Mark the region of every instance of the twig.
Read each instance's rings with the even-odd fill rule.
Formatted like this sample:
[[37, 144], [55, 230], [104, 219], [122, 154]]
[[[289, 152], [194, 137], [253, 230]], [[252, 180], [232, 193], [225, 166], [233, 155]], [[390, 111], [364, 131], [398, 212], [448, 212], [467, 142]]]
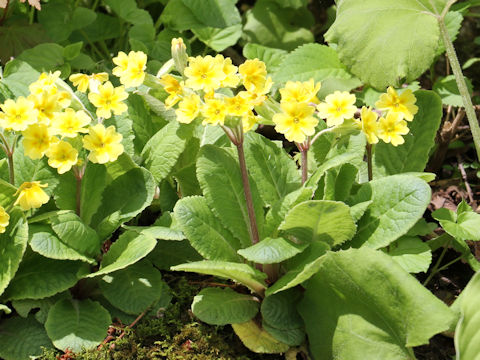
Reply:
[[470, 204], [472, 204], [474, 203], [473, 194], [472, 190], [468, 181], [467, 176], [465, 169], [463, 165], [463, 162], [459, 154], [457, 154], [458, 167], [462, 176], [467, 192], [469, 199]]

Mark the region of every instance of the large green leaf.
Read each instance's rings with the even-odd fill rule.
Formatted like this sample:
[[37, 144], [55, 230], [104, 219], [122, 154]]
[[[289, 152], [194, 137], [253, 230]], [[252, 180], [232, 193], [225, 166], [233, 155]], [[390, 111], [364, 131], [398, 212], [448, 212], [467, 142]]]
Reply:
[[246, 135], [244, 146], [247, 165], [249, 172], [255, 180], [261, 196], [265, 203], [270, 206], [301, 186], [301, 177], [295, 162], [291, 159], [283, 149], [263, 136], [251, 132]]
[[307, 81], [312, 78], [317, 82], [322, 82], [322, 87], [318, 96], [323, 97], [336, 90], [343, 91], [348, 91], [361, 85], [360, 81], [352, 76], [340, 61], [336, 52], [333, 48], [324, 45], [316, 44], [307, 44], [298, 48], [286, 56], [273, 75], [274, 81], [283, 83], [287, 81]]
[[17, 313], [22, 317], [27, 318], [30, 313], [34, 313], [34, 316], [37, 321], [44, 324], [47, 318], [49, 310], [54, 304], [60, 300], [65, 299], [71, 299], [71, 294], [68, 290], [56, 294], [50, 297], [39, 299], [30, 299], [16, 300], [12, 301], [12, 305]]
[[183, 125], [175, 121], [172, 121], [155, 134], [146, 144], [143, 150], [142, 155], [144, 159], [144, 165], [153, 175], [156, 181], [159, 182], [165, 178], [170, 172], [177, 161], [180, 155], [184, 150], [189, 140], [192, 136], [193, 126], [189, 125]]
[[214, 50], [218, 52], [222, 51], [231, 46], [235, 45], [242, 34], [242, 24], [237, 24], [223, 29], [211, 27], [201, 27], [192, 29], [192, 32], [203, 42]]
[[104, 40], [117, 38], [121, 36], [123, 27], [121, 21], [118, 17], [110, 16], [96, 11], [96, 17], [94, 21], [79, 31], [74, 31], [70, 37], [69, 40], [73, 42], [78, 41], [82, 41], [86, 43], [99, 41]]
[[81, 301], [80, 300], [61, 300], [54, 305], [49, 312], [45, 327], [48, 335], [57, 349], [65, 351], [70, 348], [73, 352], [78, 352], [84, 349], [89, 349], [93, 348], [102, 342], [106, 335], [108, 327], [111, 323], [111, 317], [107, 310], [98, 303], [87, 299]]
[[275, 48], [271, 48], [257, 44], [251, 43], [247, 43], [243, 48], [243, 55], [248, 59], [254, 59], [256, 58], [262, 61], [266, 64], [268, 74], [269, 73], [274, 73], [282, 62], [288, 52], [284, 50]]
[[236, 324], [231, 324], [235, 332], [245, 346], [252, 351], [258, 353], [271, 353], [273, 354], [286, 352], [289, 349], [289, 345], [283, 343], [277, 340], [264, 329], [257, 324], [253, 319], [247, 322]]
[[138, 314], [145, 310], [155, 302], [162, 297], [165, 286], [160, 273], [148, 260], [142, 260], [123, 269], [103, 276], [99, 284], [103, 294], [110, 303], [127, 314]]
[[199, 294], [194, 297], [192, 304], [192, 312], [201, 320], [209, 324], [216, 325], [224, 325], [238, 323], [243, 323], [250, 320], [258, 313], [259, 307], [259, 300], [251, 295], [240, 294], [229, 288], [222, 289], [220, 288], [204, 288]]
[[460, 309], [461, 316], [455, 330], [455, 338], [456, 358], [459, 360], [476, 360], [480, 359], [480, 346], [479, 337], [480, 319], [478, 305], [480, 301], [480, 272], [477, 272], [467, 285], [454, 305]]
[[197, 197], [186, 197], [177, 202], [174, 210], [175, 218], [193, 247], [206, 259], [211, 260], [221, 260], [239, 262], [240, 259], [236, 252], [240, 247], [240, 243], [228, 230], [224, 228], [220, 222], [214, 215], [207, 204], [205, 198], [196, 196]]
[[4, 180], [0, 179], [0, 206], [2, 206], [7, 209], [10, 205], [14, 203], [15, 199], [14, 193], [15, 194], [17, 190], [13, 185], [12, 185]]
[[448, 0], [368, 0], [359, 2], [354, 0], [344, 0], [338, 3], [336, 20], [325, 35], [326, 41], [338, 44], [338, 51], [340, 59], [363, 81], [376, 87], [382, 89], [389, 85], [400, 85], [403, 78], [410, 82], [422, 74], [430, 65], [434, 59], [439, 41], [439, 28], [436, 16], [441, 13]]
[[153, 24], [152, 18], [149, 13], [145, 10], [139, 9], [135, 0], [105, 0], [105, 3], [122, 19], [132, 24]]
[[173, 266], [189, 262], [198, 261], [202, 260], [202, 256], [198, 254], [188, 241], [189, 240], [177, 241], [165, 241], [159, 240], [156, 246], [152, 252], [148, 254], [147, 258], [160, 270], [169, 270]]
[[477, 213], [463, 200], [457, 209], [457, 213], [445, 208], [439, 209], [432, 213], [433, 217], [440, 222], [445, 231], [456, 239], [460, 241], [474, 240], [476, 241], [480, 240], [480, 214]]
[[238, 250], [238, 253], [246, 259], [255, 263], [264, 264], [268, 264], [279, 263], [300, 253], [307, 248], [308, 245], [304, 244], [296, 244], [282, 238], [266, 238], [254, 245], [247, 248]]
[[[11, 26], [0, 26], [0, 47], [2, 51], [0, 54], [0, 61], [5, 65], [12, 57], [16, 57], [26, 49], [33, 47], [43, 42], [48, 41], [48, 37], [46, 36], [44, 28], [38, 24], [25, 24], [20, 21], [15, 21]], [[32, 79], [33, 82], [36, 79]]]
[[308, 242], [320, 241], [325, 242], [331, 246], [336, 246], [353, 237], [355, 233], [356, 228], [348, 206], [341, 202], [330, 201], [326, 200], [310, 200], [297, 205], [288, 212], [283, 223], [281, 224], [279, 229], [285, 231], [287, 234], [295, 236], [299, 241], [310, 243]]
[[77, 283], [77, 281], [90, 271], [87, 264], [79, 261], [62, 261], [47, 258], [33, 252], [28, 252], [25, 256], [16, 274], [5, 291], [4, 297], [11, 300], [32, 299], [39, 299], [50, 296], [68, 289]]
[[375, 146], [374, 163], [374, 177], [397, 174], [407, 172], [419, 172], [423, 171], [429, 158], [430, 149], [435, 145], [435, 138], [443, 113], [441, 99], [432, 91], [419, 90], [414, 93], [417, 99], [417, 105], [419, 109], [412, 122], [407, 123], [410, 131], [404, 138], [406, 142], [400, 146], [395, 147], [382, 141]]
[[212, 261], [206, 260], [204, 261], [193, 262], [174, 266], [170, 269], [176, 271], [196, 272], [198, 273], [212, 275], [232, 280], [246, 286], [257, 293], [261, 293], [265, 290], [266, 286], [264, 281], [267, 275], [264, 273], [246, 264], [233, 263], [222, 261]]
[[143, 235], [151, 237], [156, 239], [163, 240], [181, 241], [186, 238], [182, 231], [177, 229], [164, 226], [154, 226], [156, 225], [148, 226], [128, 226], [124, 225], [123, 227], [128, 230], [132, 230], [140, 233]]
[[21, 96], [27, 96], [30, 94], [28, 86], [39, 77], [40, 73], [34, 69], [28, 64], [19, 60], [15, 59], [10, 61], [5, 65], [4, 70], [2, 82], [8, 86], [8, 88], [16, 97]]
[[28, 225], [23, 213], [18, 208], [10, 212], [10, 217], [9, 224], [4, 233], [0, 234], [0, 296], [16, 273], [26, 248], [28, 239]]
[[374, 180], [367, 184], [364, 184], [356, 195], [356, 203], [373, 200], [361, 219], [357, 222], [358, 230], [352, 242], [353, 246], [365, 246], [377, 249], [386, 246], [408, 232], [408, 231], [422, 216], [426, 208], [430, 201], [431, 194], [431, 190], [426, 182], [414, 176], [408, 175], [394, 175]]
[[426, 273], [432, 261], [432, 253], [428, 244], [424, 242], [417, 236], [403, 236], [390, 246], [388, 253], [405, 271], [412, 273], [417, 273], [422, 272]]
[[104, 256], [100, 268], [97, 272], [88, 275], [87, 277], [95, 277], [101, 275], [108, 274], [118, 270], [124, 269], [128, 266], [137, 262], [143, 258], [155, 248], [156, 242], [155, 238], [141, 234], [135, 231], [126, 231], [113, 243], [109, 250]]
[[[205, 145], [201, 151], [197, 163], [197, 176], [208, 204], [212, 209], [215, 214], [221, 221], [241, 242], [242, 246], [246, 247], [250, 245], [251, 241], [249, 233], [250, 226], [240, 169], [237, 161], [230, 153], [223, 149], [212, 145]], [[257, 225], [260, 233], [263, 225], [263, 208], [261, 199], [255, 183], [250, 176], [250, 183]]]
[[50, 348], [52, 345], [42, 324], [35, 320], [34, 316], [31, 316], [25, 319], [17, 316], [2, 320], [0, 324], [0, 357], [5, 360], [29, 360], [33, 357], [40, 356], [42, 352], [41, 346], [42, 347]]
[[192, 11], [193, 15], [205, 25], [211, 27], [224, 28], [241, 23], [241, 18], [237, 7], [235, 6], [236, 0], [205, 0], [201, 1], [193, 0], [182, 0], [183, 4]]
[[[64, 54], [64, 48], [58, 44], [52, 43], [45, 43], [37, 45], [33, 48], [25, 50], [18, 58], [18, 59], [29, 63], [32, 67], [41, 72], [46, 71], [61, 70], [65, 62], [63, 54]], [[32, 79], [31, 82], [32, 82], [37, 79]]]
[[[439, 95], [441, 99], [443, 104], [452, 106], [457, 107], [463, 107], [463, 101], [454, 75], [447, 75], [449, 76], [439, 78], [433, 85], [433, 90]], [[470, 79], [464, 77], [467, 87], [470, 97], [473, 91], [473, 87]]]
[[363, 248], [337, 252], [331, 252], [326, 255], [317, 275], [307, 282], [303, 300], [300, 304], [299, 310], [305, 322], [310, 344], [310, 349], [314, 359], [336, 359], [341, 360], [372, 359], [389, 359], [396, 360], [415, 359], [412, 347], [427, 344], [432, 336], [447, 329], [455, 319], [454, 313], [442, 302], [426, 289], [413, 277], [404, 271], [387, 255], [371, 249]]

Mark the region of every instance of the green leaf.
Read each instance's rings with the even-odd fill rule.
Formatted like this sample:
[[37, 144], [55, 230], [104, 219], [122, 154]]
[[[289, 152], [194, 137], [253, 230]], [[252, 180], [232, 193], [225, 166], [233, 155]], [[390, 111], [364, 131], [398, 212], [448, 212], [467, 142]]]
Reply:
[[176, 121], [172, 121], [155, 134], [146, 144], [142, 152], [142, 156], [144, 159], [144, 166], [152, 173], [157, 183], [167, 177], [177, 161], [179, 157], [184, 150], [193, 133], [193, 127], [190, 125], [182, 125]]
[[283, 343], [277, 340], [264, 329], [259, 326], [255, 321], [251, 320], [247, 322], [236, 324], [231, 324], [235, 332], [245, 346], [252, 351], [258, 353], [269, 353], [274, 354], [286, 352], [289, 348], [289, 345]]
[[328, 359], [335, 358], [339, 360], [374, 359], [396, 359], [401, 360], [414, 358], [412, 347], [427, 344], [432, 336], [448, 329], [451, 323], [455, 321], [455, 316], [451, 310], [413, 277], [407, 273], [387, 255], [371, 249], [364, 248], [327, 253], [317, 275], [307, 283], [303, 299], [299, 306], [299, 310], [305, 322], [311, 352], [315, 359]]
[[[450, 75], [448, 76], [439, 78], [433, 85], [433, 90], [439, 95], [441, 99], [443, 104], [452, 106], [457, 107], [463, 107], [463, 102], [462, 97], [458, 88], [454, 75]], [[469, 78], [464, 77], [467, 87], [470, 97], [473, 91], [473, 87], [471, 82]]]
[[198, 273], [211, 275], [232, 280], [246, 286], [254, 292], [261, 293], [265, 290], [266, 286], [265, 282], [266, 274], [246, 264], [242, 264], [222, 261], [214, 261], [207, 260], [203, 261], [194, 262], [173, 266], [170, 270], [177, 271], [196, 272]]
[[[223, 149], [212, 145], [205, 145], [201, 150], [197, 163], [197, 176], [206, 199], [209, 206], [227, 229], [231, 231], [240, 241], [243, 247], [249, 246], [251, 242], [249, 233], [250, 225], [246, 204], [240, 169], [236, 160], [230, 153]], [[263, 208], [261, 199], [255, 183], [250, 176], [250, 183], [256, 219], [260, 235], [263, 224]]]
[[247, 43], [243, 48], [243, 55], [248, 59], [254, 59], [256, 58], [262, 61], [266, 64], [268, 74], [269, 73], [274, 73], [282, 62], [288, 52], [284, 50], [275, 48], [271, 48], [257, 44], [251, 43]]
[[144, 311], [155, 302], [161, 298], [163, 290], [165, 289], [160, 272], [147, 260], [142, 260], [123, 269], [104, 276], [99, 283], [100, 289], [107, 300], [113, 305], [128, 314], [139, 314]]
[[99, 303], [88, 299], [84, 300], [61, 300], [54, 305], [49, 312], [45, 327], [48, 335], [52, 341], [55, 347], [63, 351], [69, 349], [75, 352], [79, 352], [85, 349], [91, 349], [101, 343], [105, 337], [108, 327], [111, 323], [110, 315], [106, 309], [102, 307]]
[[465, 211], [461, 212], [457, 209], [458, 214], [456, 214], [452, 211], [445, 208], [438, 209], [432, 213], [433, 217], [440, 222], [440, 224], [448, 234], [461, 241], [473, 240], [477, 241], [480, 240], [480, 235], [479, 231], [480, 227], [480, 214], [474, 212], [472, 208], [462, 200], [462, 203], [466, 209]]
[[224, 228], [220, 222], [214, 215], [210, 209], [205, 198], [196, 196], [197, 197], [187, 197], [178, 201], [174, 210], [175, 217], [180, 227], [183, 231], [193, 247], [199, 253], [206, 259], [211, 260], [222, 260], [235, 262], [239, 262], [240, 259], [236, 252], [240, 247], [240, 243], [228, 230]]
[[280, 7], [275, 1], [269, 0], [258, 0], [252, 9], [248, 10], [245, 15], [246, 21], [243, 29], [244, 33], [243, 38], [248, 42], [256, 43], [265, 46], [287, 50], [292, 50], [305, 43], [313, 42], [314, 38], [312, 32], [308, 29], [313, 23], [313, 16], [307, 9], [303, 8], [296, 10], [288, 9]]
[[478, 359], [478, 354], [480, 354], [480, 343], [477, 341], [479, 332], [480, 322], [478, 304], [480, 300], [480, 272], [477, 272], [469, 282], [454, 305], [460, 309], [461, 316], [455, 330], [455, 343], [456, 355], [459, 360], [473, 360]]
[[15, 97], [22, 96], [28, 96], [30, 93], [29, 89], [29, 85], [39, 77], [41, 74], [28, 64], [20, 60], [14, 59], [6, 64], [4, 69], [3, 78], [1, 82], [8, 86], [8, 89], [12, 92]]
[[262, 321], [262, 327], [279, 341], [291, 346], [297, 346], [302, 344], [305, 339], [305, 333], [303, 320], [297, 310], [298, 303], [302, 297], [302, 293], [297, 289], [289, 289], [289, 290], [273, 295], [266, 297], [263, 301], [261, 307]]
[[50, 348], [52, 345], [42, 324], [35, 320], [36, 319], [32, 316], [25, 319], [17, 316], [2, 320], [0, 324], [0, 358], [7, 360], [28, 360], [32, 357], [36, 357], [42, 355], [42, 347]]
[[69, 40], [73, 42], [82, 41], [86, 43], [95, 42], [104, 40], [113, 39], [121, 37], [122, 33], [121, 32], [124, 27], [123, 27], [119, 18], [111, 16], [98, 12], [96, 12], [96, 17], [94, 21], [79, 31], [74, 31], [70, 37]]
[[105, 3], [122, 19], [132, 24], [153, 24], [153, 21], [149, 13], [145, 10], [138, 8], [135, 0], [105, 0]]
[[2, 249], [0, 252], [0, 296], [16, 273], [26, 248], [28, 239], [28, 225], [23, 212], [18, 209], [14, 209], [8, 214], [10, 215], [9, 224], [4, 233], [0, 234], [0, 242]]
[[0, 179], [0, 206], [4, 206], [2, 207], [7, 208], [15, 201], [15, 198], [14, 193], [15, 195], [17, 189], [12, 185], [4, 180]]
[[351, 190], [354, 183], [357, 177], [358, 169], [353, 165], [347, 163], [332, 169], [328, 170], [325, 177], [325, 185], [323, 191], [323, 200], [330, 200], [345, 201], [350, 195]]
[[194, 16], [205, 25], [210, 27], [223, 28], [229, 27], [233, 25], [240, 24], [241, 18], [237, 7], [235, 6], [236, 0], [205, 0], [201, 1], [193, 0], [182, 0], [183, 4], [190, 9]]
[[277, 4], [285, 8], [292, 8], [296, 9], [307, 6], [308, 2], [308, 0], [275, 0]]
[[285, 151], [270, 140], [259, 134], [250, 132], [246, 134], [244, 146], [247, 168], [254, 179], [263, 200], [267, 205], [271, 205], [283, 198], [288, 194], [301, 187], [301, 176], [294, 161], [289, 157]]
[[356, 195], [356, 203], [372, 200], [372, 202], [363, 216], [357, 224], [358, 230], [352, 242], [353, 246], [365, 246], [377, 249], [386, 246], [408, 232], [408, 231], [422, 216], [431, 199], [431, 190], [426, 182], [416, 177], [408, 175], [393, 175], [387, 177], [376, 179], [367, 184], [364, 184]]
[[83, 46], [83, 42], [78, 42], [65, 46], [63, 50], [63, 57], [67, 60], [69, 61], [75, 59], [80, 53]]
[[141, 153], [145, 145], [151, 137], [153, 137], [158, 130], [158, 125], [154, 121], [151, 115], [144, 99], [139, 94], [129, 94], [128, 101], [128, 118], [132, 120], [132, 124], [134, 133], [135, 134], [134, 143], [136, 153]]
[[[64, 63], [64, 48], [58, 44], [52, 43], [43, 43], [45, 44], [40, 44], [33, 48], [25, 50], [22, 54], [18, 56], [18, 59], [24, 61], [28, 63], [35, 69], [41, 72], [49, 71], [60, 70]], [[31, 79], [31, 82], [35, 81], [35, 79]]]
[[44, 28], [39, 24], [34, 24], [28, 25], [18, 21], [15, 21], [11, 26], [0, 26], [0, 47], [2, 51], [0, 54], [0, 60], [2, 64], [6, 64], [11, 58], [20, 55], [25, 50], [49, 40], [45, 33]]
[[192, 304], [192, 312], [202, 321], [212, 325], [223, 325], [239, 323], [243, 323], [250, 320], [258, 313], [259, 307], [259, 300], [253, 296], [238, 293], [229, 288], [222, 289], [220, 288], [204, 288], [194, 298]]
[[87, 275], [87, 277], [95, 277], [101, 275], [108, 274], [118, 270], [124, 269], [128, 266], [137, 262], [143, 258], [153, 250], [156, 244], [156, 240], [150, 236], [146, 236], [135, 231], [126, 231], [113, 243], [109, 250], [104, 256], [100, 268], [97, 272]]
[[414, 93], [417, 99], [417, 104], [419, 110], [412, 121], [408, 123], [410, 131], [404, 138], [405, 144], [395, 147], [382, 141], [375, 146], [374, 163], [374, 178], [381, 176], [391, 175], [399, 173], [410, 172], [419, 172], [423, 171], [428, 161], [430, 151], [435, 144], [435, 138], [443, 113], [441, 101], [437, 95], [431, 91], [419, 90]]
[[321, 243], [314, 243], [310, 244], [308, 249], [295, 257], [289, 261], [288, 271], [278, 280], [265, 291], [266, 297], [294, 287], [304, 282], [317, 273], [317, 272], [320, 267], [323, 260], [323, 256], [329, 249], [329, 245], [319, 242]]
[[7, 299], [13, 300], [30, 299], [39, 299], [51, 296], [68, 289], [77, 283], [77, 281], [90, 271], [87, 264], [79, 261], [61, 261], [47, 258], [33, 252], [29, 252], [24, 257], [17, 272], [7, 288], [3, 296]]
[[281, 224], [279, 229], [285, 231], [287, 234], [295, 236], [298, 240], [308, 243], [318, 241], [325, 242], [331, 246], [335, 246], [341, 244], [352, 237], [355, 233], [356, 227], [350, 214], [350, 210], [348, 206], [341, 202], [322, 200], [310, 200], [297, 205], [288, 212], [283, 223]]
[[279, 263], [300, 253], [307, 248], [308, 245], [302, 244], [296, 244], [282, 238], [266, 238], [254, 245], [247, 248], [238, 250], [238, 253], [246, 259], [255, 263], [266, 264], [270, 264]]
[[[201, 41], [214, 50], [218, 52], [222, 51], [231, 46], [235, 45], [242, 34], [242, 24], [237, 24], [226, 28], [204, 27], [193, 28], [192, 31]], [[195, 3], [203, 3], [198, 1]]]
[[199, 261], [202, 260], [202, 256], [197, 253], [187, 240], [179, 241], [165, 241], [159, 240], [156, 246], [152, 252], [148, 254], [147, 258], [158, 268], [161, 270], [169, 270], [173, 266], [189, 262]]
[[157, 239], [162, 240], [166, 240], [181, 241], [185, 239], [185, 236], [182, 231], [173, 228], [161, 226], [122, 226], [126, 229], [135, 231], [143, 235], [151, 237]]
[[11, 309], [7, 306], [2, 304], [0, 304], [0, 311], [2, 311], [6, 314], [10, 314], [11, 313]]
[[298, 48], [286, 56], [273, 75], [274, 81], [282, 83], [289, 81], [307, 81], [312, 78], [317, 82], [322, 82], [322, 87], [319, 93], [320, 98], [336, 90], [344, 91], [348, 91], [361, 85], [361, 82], [350, 74], [345, 66], [340, 61], [336, 51], [332, 48], [324, 45], [316, 44], [307, 44]]
[[[455, 41], [460, 30], [463, 19], [462, 13], [458, 11], [449, 11], [446, 15], [444, 20], [448, 35], [451, 41], [453, 42]], [[439, 42], [436, 53], [437, 57], [445, 52], [445, 46], [441, 38]]]
[[325, 35], [325, 39], [330, 43], [336, 43], [339, 56], [342, 62], [357, 76], [364, 82], [380, 89], [384, 89], [389, 85], [401, 86], [403, 77], [408, 83], [420, 76], [433, 62], [439, 42], [439, 26], [436, 18], [442, 11], [448, 0], [368, 0], [364, 1], [344, 0], [337, 8], [337, 15], [336, 20]]
[[432, 253], [429, 246], [418, 237], [404, 236], [397, 240], [395, 247], [388, 251], [388, 253], [393, 259], [398, 264], [406, 271], [410, 273], [417, 273], [422, 272], [426, 273], [432, 261]]
[[44, 324], [47, 318], [50, 308], [58, 301], [64, 299], [70, 299], [71, 295], [69, 291], [63, 291], [65, 292], [58, 293], [53, 296], [40, 299], [32, 299], [16, 300], [12, 301], [12, 305], [17, 313], [22, 317], [27, 318], [29, 314], [33, 311], [35, 319], [40, 323]]
[[[170, 0], [165, 7], [160, 17], [161, 22], [169, 29], [179, 31], [190, 30], [198, 26], [205, 25], [193, 13], [183, 2], [183, 0]], [[179, 13], [182, 16], [178, 16]]]

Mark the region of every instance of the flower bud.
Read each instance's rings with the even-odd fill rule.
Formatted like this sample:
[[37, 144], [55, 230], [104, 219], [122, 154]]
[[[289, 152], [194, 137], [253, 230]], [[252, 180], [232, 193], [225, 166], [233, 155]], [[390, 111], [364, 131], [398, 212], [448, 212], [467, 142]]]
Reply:
[[188, 56], [186, 51], [186, 47], [184, 43], [182, 38], [173, 38], [171, 44], [171, 52], [174, 63], [177, 70], [179, 72], [183, 75], [185, 67], [187, 66]]

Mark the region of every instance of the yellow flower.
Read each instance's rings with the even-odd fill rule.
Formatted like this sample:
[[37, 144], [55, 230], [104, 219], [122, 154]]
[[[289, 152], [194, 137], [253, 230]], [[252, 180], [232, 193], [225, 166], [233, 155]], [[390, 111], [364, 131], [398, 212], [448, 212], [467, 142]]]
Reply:
[[33, 208], [38, 208], [49, 201], [49, 196], [41, 189], [48, 186], [48, 184], [41, 184], [40, 181], [34, 181], [30, 182], [25, 182], [20, 186], [15, 194], [18, 197], [14, 204], [14, 205], [18, 205], [23, 209], [21, 210], [27, 211]]
[[30, 125], [37, 121], [38, 111], [34, 107], [34, 103], [28, 100], [21, 96], [15, 101], [11, 99], [7, 99], [3, 105], [0, 105], [0, 109], [4, 112], [0, 112], [0, 127], [2, 127], [6, 130], [23, 131]]
[[23, 145], [25, 154], [32, 159], [41, 159], [51, 144], [52, 138], [51, 134], [47, 125], [41, 124], [31, 124], [23, 133]]
[[34, 103], [34, 107], [38, 112], [38, 122], [44, 124], [49, 125], [51, 120], [54, 116], [54, 112], [61, 111], [62, 107], [59, 101], [58, 93], [52, 94], [45, 92], [34, 94], [29, 95], [27, 99]]
[[52, 134], [71, 138], [75, 137], [80, 133], [85, 133], [89, 131], [83, 127], [88, 125], [91, 120], [89, 116], [82, 110], [76, 112], [70, 108], [66, 108], [65, 112], [59, 113], [55, 113], [51, 123], [51, 128]]
[[376, 112], [372, 111], [372, 109], [364, 106], [361, 110], [361, 120], [355, 119], [355, 121], [359, 127], [366, 136], [369, 144], [374, 144], [378, 143], [378, 139], [377, 135], [378, 131], [378, 121], [377, 123], [378, 116]]
[[218, 61], [220, 65], [221, 64], [225, 78], [221, 81], [220, 86], [223, 87], [227, 87], [236, 88], [240, 82], [240, 78], [237, 72], [238, 67], [233, 65], [231, 58], [224, 58], [222, 54], [217, 54], [214, 60]]
[[98, 85], [98, 93], [89, 93], [88, 97], [90, 101], [97, 109], [96, 113], [98, 117], [102, 117], [106, 119], [110, 118], [112, 111], [115, 115], [119, 115], [128, 110], [128, 108], [126, 104], [121, 101], [127, 99], [129, 93], [125, 92], [123, 85], [115, 88], [114, 88], [111, 82], [107, 81], [104, 85]]
[[243, 116], [253, 108], [249, 97], [243, 95], [246, 94], [238, 94], [231, 98], [225, 98], [225, 102], [227, 109], [227, 114], [234, 116]]
[[176, 78], [169, 74], [166, 74], [161, 77], [159, 81], [169, 95], [165, 101], [165, 107], [170, 108], [173, 106], [181, 99], [180, 95], [182, 94], [183, 90], [183, 82], [179, 82]]
[[113, 63], [117, 65], [112, 71], [113, 75], [118, 76], [116, 77], [121, 77], [126, 70], [127, 70], [129, 62], [129, 58], [127, 54], [124, 52], [120, 51], [117, 56], [112, 59]]
[[402, 136], [408, 134], [409, 130], [406, 121], [402, 120], [402, 115], [399, 113], [389, 112], [386, 118], [380, 116], [378, 127], [378, 137], [386, 143], [390, 143], [394, 146], [400, 145], [404, 143], [404, 140]]
[[9, 215], [1, 205], [0, 207], [0, 234], [5, 232], [7, 225], [8, 227], [10, 217]]
[[280, 133], [284, 134], [287, 140], [301, 143], [305, 141], [306, 137], [314, 134], [316, 125], [318, 124], [318, 119], [312, 116], [315, 110], [315, 108], [304, 103], [290, 102], [281, 103], [281, 107], [284, 113], [275, 114], [272, 119], [276, 125], [275, 130]]
[[61, 108], [67, 108], [71, 103], [71, 94], [65, 91], [59, 91], [57, 94], [57, 100]]
[[216, 99], [206, 99], [201, 111], [205, 119], [204, 119], [202, 123], [203, 125], [208, 124], [216, 125], [219, 124], [223, 125], [225, 120], [226, 112], [226, 106], [223, 100]]
[[191, 94], [191, 95], [184, 97], [182, 101], [179, 104], [178, 109], [174, 112], [176, 112], [177, 120], [181, 123], [191, 123], [198, 115], [200, 111], [200, 107], [201, 101], [199, 96], [195, 94]]
[[121, 134], [117, 133], [114, 126], [110, 126], [106, 129], [103, 124], [97, 124], [89, 128], [89, 134], [83, 137], [83, 147], [91, 152], [87, 158], [94, 163], [99, 163], [101, 164], [114, 161], [123, 153], [124, 149], [123, 145], [121, 144], [122, 138]]
[[247, 91], [239, 91], [238, 95], [247, 99], [252, 106], [257, 106], [262, 104], [267, 98], [266, 94], [270, 91], [273, 84], [273, 80], [269, 77], [265, 79], [265, 80], [262, 86], [257, 88], [258, 87], [252, 87]]
[[355, 95], [345, 92], [335, 91], [334, 93], [329, 95], [325, 97], [325, 102], [321, 103], [316, 107], [319, 112], [320, 118], [326, 118], [327, 126], [330, 127], [342, 124], [345, 119], [352, 119], [357, 109], [355, 105], [356, 99]]
[[218, 88], [221, 86], [221, 82], [226, 78], [226, 76], [223, 70], [223, 64], [218, 62], [216, 59], [209, 55], [204, 57], [198, 56], [189, 58], [189, 64], [185, 69], [184, 73], [187, 78], [186, 83], [185, 81], [186, 86], [196, 90], [201, 90], [210, 91]]
[[255, 88], [263, 88], [265, 83], [267, 74], [266, 67], [265, 63], [257, 59], [251, 60], [246, 60], [243, 64], [239, 66], [239, 72], [242, 78], [244, 87], [249, 91], [251, 91]]
[[58, 141], [49, 147], [45, 155], [48, 157], [48, 163], [50, 167], [56, 168], [59, 174], [62, 174], [70, 170], [72, 166], [76, 165], [78, 160], [78, 154], [77, 150], [73, 148], [71, 144], [65, 141]]
[[408, 121], [412, 121], [414, 115], [418, 112], [418, 108], [415, 104], [416, 102], [416, 98], [413, 94], [411, 89], [407, 89], [399, 95], [397, 93], [392, 87], [388, 87], [387, 93], [381, 95], [379, 100], [375, 103], [375, 107], [381, 110], [387, 110], [390, 112], [401, 114], [402, 118]]
[[73, 84], [73, 86], [77, 87], [78, 91], [85, 93], [88, 88], [89, 84], [90, 78], [88, 75], [79, 73], [74, 74], [70, 75], [69, 79]]
[[33, 83], [29, 85], [29, 89], [30, 93], [35, 94], [39, 94], [45, 92], [45, 91], [54, 95], [57, 91], [57, 87], [54, 83], [59, 79], [61, 72], [57, 71], [53, 73], [49, 72], [47, 75], [47, 73], [42, 73], [37, 80]]
[[318, 103], [318, 99], [316, 95], [322, 85], [319, 83], [315, 84], [313, 78], [308, 81], [304, 82], [297, 81], [295, 82], [291, 81], [287, 81], [284, 88], [280, 89], [281, 99], [282, 102], [301, 102], [308, 103], [312, 102], [314, 103]]
[[258, 121], [258, 117], [251, 111], [247, 112], [242, 118], [242, 124], [243, 132], [245, 133], [252, 129], [257, 122]]
[[120, 82], [128, 88], [133, 87], [138, 87], [143, 83], [145, 76], [144, 70], [146, 69], [147, 55], [140, 51], [137, 52], [131, 51], [128, 56], [128, 64], [126, 69], [122, 73], [120, 77]]

